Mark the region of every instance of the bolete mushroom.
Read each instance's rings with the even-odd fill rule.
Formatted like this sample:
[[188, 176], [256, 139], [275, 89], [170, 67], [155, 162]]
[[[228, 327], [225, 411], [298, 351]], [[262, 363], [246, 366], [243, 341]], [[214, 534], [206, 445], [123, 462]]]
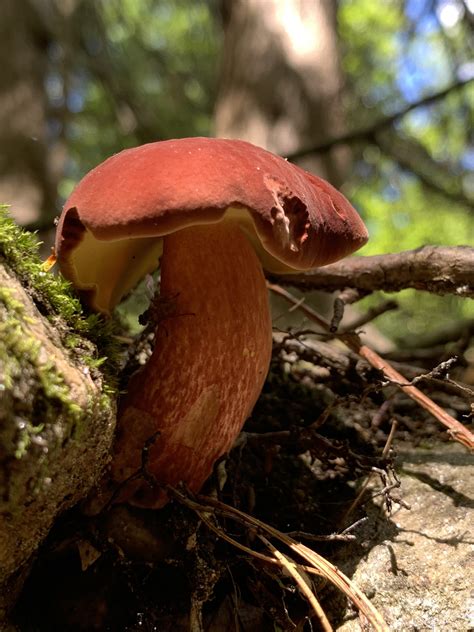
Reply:
[[[151, 436], [147, 467], [159, 485], [185, 483], [194, 492], [200, 489], [218, 458], [229, 450], [258, 398], [269, 367], [271, 348], [271, 319], [263, 269], [273, 273], [289, 273], [328, 264], [353, 252], [365, 243], [368, 236], [362, 220], [343, 195], [326, 182], [275, 155], [243, 141], [205, 138], [187, 138], [153, 143], [120, 152], [86, 174], [66, 202], [57, 229], [56, 252], [62, 274], [74, 284], [90, 308], [108, 315], [143, 276], [161, 266], [161, 289], [158, 301], [174, 308], [163, 326], [157, 326], [153, 353], [145, 366], [130, 379], [127, 392], [120, 404], [117, 437], [111, 468], [112, 479], [120, 484], [140, 468], [143, 447]], [[120, 498], [145, 506], [159, 506], [167, 501], [165, 492], [150, 489], [145, 481], [134, 479], [124, 486]]]

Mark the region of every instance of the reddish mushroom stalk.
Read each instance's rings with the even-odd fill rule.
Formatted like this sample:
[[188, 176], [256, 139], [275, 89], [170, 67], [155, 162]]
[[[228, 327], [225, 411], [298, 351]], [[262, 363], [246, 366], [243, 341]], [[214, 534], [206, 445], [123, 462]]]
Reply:
[[113, 479], [120, 483], [139, 470], [143, 448], [151, 437], [157, 437], [149, 450], [147, 467], [158, 485], [152, 490], [134, 478], [122, 488], [120, 497], [146, 506], [162, 504], [166, 499], [160, 485], [182, 482], [197, 491], [212, 469], [215, 460], [230, 448], [257, 398], [269, 366], [271, 346], [271, 323], [262, 267], [270, 272], [287, 273], [328, 264], [353, 252], [367, 241], [368, 234], [361, 220], [344, 196], [324, 181], [266, 151], [243, 141], [205, 138], [190, 138], [149, 144], [114, 155], [84, 177], [66, 203], [57, 228], [56, 251], [62, 273], [74, 283], [92, 309], [108, 314], [145, 274], [155, 270], [161, 258], [161, 300], [175, 301], [175, 310], [157, 330], [154, 351], [146, 366], [130, 380], [128, 391], [120, 406], [117, 441], [111, 467]]
[[[222, 222], [217, 224], [188, 228], [165, 237], [161, 266], [161, 285], [160, 300], [175, 301], [175, 313], [157, 327], [154, 352], [144, 368], [131, 379], [126, 397], [121, 404], [119, 418], [119, 433], [112, 465], [112, 477], [120, 483], [139, 469], [144, 444], [154, 433], [159, 432], [149, 451], [148, 470], [160, 484], [176, 485], [182, 480], [194, 491], [198, 491], [211, 472], [214, 462], [229, 449], [256, 402], [268, 370], [271, 352], [271, 324], [267, 291], [261, 264], [248, 240], [235, 222]], [[134, 504], [159, 506], [167, 498], [158, 490], [151, 491], [143, 481], [134, 480], [123, 489], [120, 499], [133, 498]]]

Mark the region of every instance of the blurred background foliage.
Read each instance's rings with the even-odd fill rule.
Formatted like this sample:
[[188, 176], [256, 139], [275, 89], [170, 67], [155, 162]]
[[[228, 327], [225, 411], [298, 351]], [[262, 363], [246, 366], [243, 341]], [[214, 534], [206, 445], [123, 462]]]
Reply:
[[[289, 139], [291, 125], [285, 120], [286, 140], [280, 144], [268, 142], [268, 148], [286, 155], [310, 158], [321, 153], [321, 144], [343, 152], [346, 168], [339, 171], [342, 189], [358, 209], [369, 227], [372, 239], [360, 253], [367, 255], [411, 249], [427, 244], [474, 244], [474, 149], [473, 126], [474, 98], [474, 0], [300, 0], [210, 0], [5, 0], [0, 53], [10, 69], [0, 81], [0, 141], [4, 149], [0, 165], [0, 194], [3, 202], [10, 203], [19, 222], [40, 231], [48, 244], [48, 227], [77, 180], [100, 161], [123, 148], [160, 139], [200, 135], [242, 135], [219, 123], [219, 103], [235, 68], [247, 90], [254, 92], [255, 109], [267, 116], [270, 139], [282, 125], [281, 111], [287, 101], [304, 98], [272, 79], [276, 91], [268, 115], [261, 104], [271, 98], [271, 88], [253, 74], [256, 68], [235, 52], [249, 30], [253, 44], [267, 42], [261, 58], [255, 52], [255, 67], [266, 65], [260, 59], [271, 59], [283, 36], [265, 21], [267, 14], [281, 12], [283, 28], [293, 29], [294, 52], [287, 47], [267, 71], [277, 74], [287, 66], [298, 72], [297, 56], [302, 57], [305, 22], [295, 23], [296, 5], [303, 5], [309, 17], [321, 4], [331, 19], [317, 28], [333, 29], [338, 46], [341, 71], [337, 99], [337, 123], [321, 122], [320, 138], [305, 130]], [[405, 291], [397, 296], [402, 309], [385, 315], [378, 322], [385, 332], [403, 342], [429, 329], [474, 316], [472, 302]], [[10, 191], [26, 192], [31, 183], [16, 167], [16, 188], [8, 187], [9, 166], [17, 164], [12, 152], [22, 133], [24, 149], [30, 156], [41, 146], [48, 170], [34, 186], [49, 188], [49, 194], [32, 196], [27, 203]], [[231, 29], [239, 10], [244, 17], [236, 38]], [[334, 180], [328, 172], [308, 164], [310, 168]], [[306, 57], [304, 73], [311, 78], [311, 68]], [[311, 89], [324, 74], [314, 74]], [[287, 105], [286, 118], [296, 118]], [[24, 98], [25, 87], [29, 85], [30, 98]], [[34, 152], [27, 145], [35, 141]]]
[[160, 139], [202, 135], [209, 136], [212, 132], [212, 116], [216, 92], [220, 38], [211, 3], [181, 0], [161, 2], [154, 0], [103, 0], [98, 2], [82, 2], [77, 10], [81, 13], [78, 45], [80, 53], [78, 63], [71, 68], [70, 80], [73, 85], [66, 90], [61, 70], [61, 57], [65, 52], [56, 46], [49, 81], [53, 87], [49, 94], [58, 111], [58, 120], [64, 107], [68, 114], [65, 128], [61, 127], [56, 131], [65, 135], [70, 161], [60, 185], [61, 197], [66, 197], [79, 177], [110, 155], [125, 148]]
[[[448, 0], [432, 1], [412, 0], [377, 3], [366, 0], [344, 0], [339, 8], [339, 32], [344, 51], [343, 61], [347, 79], [351, 85], [351, 128], [370, 128], [371, 121], [403, 111], [411, 104], [422, 103], [398, 120], [385, 136], [375, 134], [370, 143], [360, 143], [347, 193], [363, 215], [372, 238], [360, 254], [374, 254], [416, 248], [423, 244], [474, 245], [474, 84], [468, 83], [463, 89], [450, 92], [435, 102], [423, 105], [424, 98], [458, 82], [470, 79], [474, 74], [473, 34], [474, 30], [474, 3]], [[401, 309], [382, 317], [377, 323], [401, 343], [415, 344], [418, 336], [431, 329], [442, 329], [455, 319], [474, 315], [473, 302], [406, 291], [396, 295]]]

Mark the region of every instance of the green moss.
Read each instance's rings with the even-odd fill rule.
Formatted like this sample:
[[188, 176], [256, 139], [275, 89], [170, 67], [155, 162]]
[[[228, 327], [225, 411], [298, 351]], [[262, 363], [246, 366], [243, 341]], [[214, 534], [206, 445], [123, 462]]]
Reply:
[[21, 279], [27, 287], [32, 288], [42, 294], [43, 298], [49, 302], [56, 312], [61, 314], [68, 322], [81, 330], [86, 329], [81, 318], [82, 313], [79, 301], [72, 295], [68, 283], [62, 279], [46, 272], [38, 255], [39, 243], [36, 236], [18, 227], [10, 217], [6, 206], [0, 206], [0, 252], [8, 263]]
[[20, 430], [19, 436], [15, 453], [15, 458], [19, 460], [24, 457], [27, 453], [28, 449], [31, 444], [32, 436], [40, 434], [44, 428], [44, 424], [40, 424], [39, 426], [34, 426], [28, 422], [24, 425], [26, 426]]
[[2, 368], [0, 376], [0, 389], [3, 391], [13, 389], [14, 379], [20, 368], [16, 366], [16, 356], [10, 357], [10, 354], [17, 350], [20, 355], [23, 356], [27, 346], [35, 342], [22, 336], [22, 328], [20, 324], [20, 320], [24, 311], [24, 305], [14, 297], [14, 292], [7, 288], [0, 288], [0, 304], [4, 304], [11, 317], [0, 323], [0, 338], [2, 341], [0, 348], [0, 368]]
[[[45, 270], [38, 256], [38, 243], [36, 237], [18, 228], [7, 215], [5, 207], [0, 209], [0, 459], [8, 474], [0, 487], [12, 520], [20, 520], [25, 507], [41, 497], [43, 505], [63, 503], [64, 495], [60, 488], [66, 481], [72, 497], [81, 491], [82, 479], [92, 481], [95, 465], [90, 459], [96, 460], [98, 474], [113, 436], [118, 365], [110, 359], [118, 357], [119, 345], [113, 337], [114, 325], [94, 315], [85, 314], [72, 288], [59, 276]], [[87, 472], [76, 472], [83, 462], [88, 464]], [[92, 381], [80, 379], [79, 373], [90, 374]], [[50, 493], [59, 493], [56, 499], [50, 497]], [[30, 297], [31, 301], [25, 300], [25, 293]], [[46, 320], [53, 326], [48, 328]]]
[[19, 313], [23, 313], [24, 307], [21, 302], [14, 298], [14, 292], [7, 288], [0, 288], [0, 301], [4, 303], [4, 304], [10, 311]]
[[[5, 404], [8, 410], [8, 401], [16, 400], [15, 408], [17, 427], [13, 452], [17, 459], [24, 457], [34, 438], [40, 435], [44, 428], [54, 424], [59, 414], [65, 415], [70, 421], [72, 426], [76, 425], [88, 411], [84, 411], [72, 400], [69, 386], [65, 383], [62, 375], [51, 361], [44, 361], [41, 357], [42, 346], [40, 341], [34, 338], [30, 330], [31, 318], [26, 315], [24, 306], [15, 296], [15, 291], [8, 288], [0, 288], [0, 313], [4, 314], [0, 322], [0, 371], [1, 379], [0, 388], [4, 395]], [[38, 417], [38, 423], [31, 419], [30, 410]], [[104, 398], [103, 406], [110, 406], [109, 400]]]
[[[15, 272], [42, 313], [46, 315], [62, 337], [63, 344], [80, 356], [80, 361], [93, 370], [101, 367], [110, 388], [116, 383], [117, 367], [122, 351], [113, 336], [119, 326], [113, 321], [108, 321], [96, 314], [86, 315], [71, 285], [58, 274], [46, 271], [38, 253], [40, 243], [35, 235], [18, 227], [8, 214], [8, 207], [0, 205], [0, 254]], [[99, 354], [92, 352], [90, 345], [84, 344], [84, 340], [92, 341], [97, 347]]]

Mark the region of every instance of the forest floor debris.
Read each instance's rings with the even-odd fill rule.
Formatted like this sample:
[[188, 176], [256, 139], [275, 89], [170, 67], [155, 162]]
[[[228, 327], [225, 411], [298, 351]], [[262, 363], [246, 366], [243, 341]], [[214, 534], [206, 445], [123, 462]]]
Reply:
[[[399, 468], [397, 454], [430, 455], [448, 447], [449, 438], [429, 412], [415, 404], [396, 384], [380, 381], [380, 373], [350, 350], [333, 345], [306, 331], [275, 335], [272, 366], [265, 388], [245, 429], [228, 458], [217, 466], [214, 476], [199, 501], [204, 506], [197, 512], [176, 499], [159, 512], [122, 506], [112, 507], [98, 516], [86, 517], [78, 508], [64, 515], [43, 546], [15, 614], [21, 632], [52, 630], [167, 630], [243, 631], [332, 629], [356, 630], [355, 621], [347, 621], [347, 599], [334, 590], [326, 579], [309, 573], [310, 560], [294, 559], [291, 547], [276, 543], [270, 534], [278, 531], [303, 543], [296, 546], [339, 567], [349, 578], [354, 572], [369, 599], [377, 595], [364, 578], [363, 564], [381, 544], [387, 552], [397, 545], [405, 514], [422, 521], [427, 514], [425, 504], [414, 493], [404, 460]], [[467, 422], [471, 413], [468, 384], [455, 389], [438, 374], [436, 379], [424, 381], [424, 388], [432, 399], [449, 393], [449, 413]], [[402, 618], [399, 593], [397, 609], [385, 599], [373, 600], [392, 630]], [[432, 618], [443, 602], [430, 592], [440, 588], [439, 582], [416, 584], [414, 590], [435, 605], [428, 611]], [[217, 522], [210, 507], [229, 507], [232, 513], [252, 516], [253, 528], [221, 510]], [[465, 518], [463, 502], [453, 516], [453, 527], [462, 546], [468, 537], [456, 532], [456, 522]], [[439, 363], [431, 359], [408, 376], [427, 374]], [[461, 384], [463, 366], [452, 369], [449, 379]], [[254, 528], [259, 522], [269, 526], [267, 532]], [[381, 576], [382, 585], [390, 592], [390, 582]], [[437, 493], [444, 495], [443, 480], [434, 483], [441, 486]], [[268, 560], [280, 557], [280, 566]], [[313, 597], [303, 595], [308, 586]], [[413, 612], [413, 622], [423, 615]], [[436, 559], [436, 540], [431, 556]], [[443, 475], [448, 476], [449, 458]]]

